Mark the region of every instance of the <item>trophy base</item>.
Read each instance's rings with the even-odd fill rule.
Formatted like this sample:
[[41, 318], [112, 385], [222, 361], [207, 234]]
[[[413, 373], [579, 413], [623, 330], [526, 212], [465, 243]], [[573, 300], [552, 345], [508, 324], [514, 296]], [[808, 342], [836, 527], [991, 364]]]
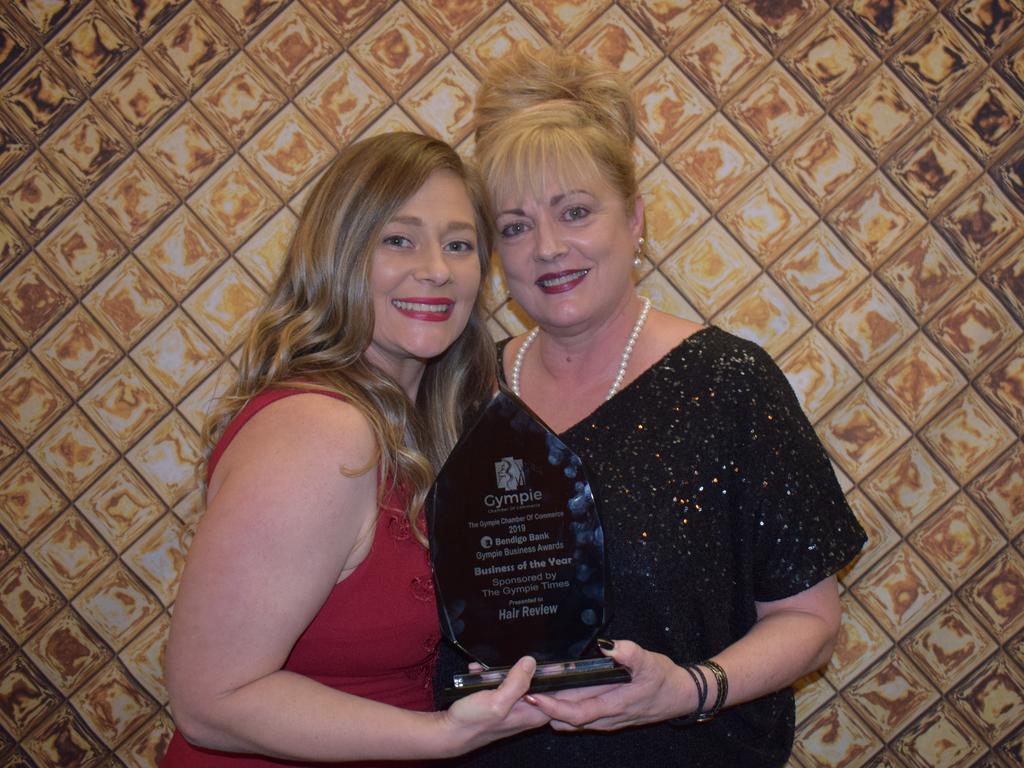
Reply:
[[[529, 691], [530, 693], [607, 684], [631, 682], [630, 670], [616, 664], [611, 658], [599, 658], [541, 664], [537, 666]], [[498, 687], [507, 675], [509, 667], [488, 669], [478, 673], [455, 674], [452, 687], [445, 688], [442, 694], [442, 702], [449, 704], [469, 694]]]

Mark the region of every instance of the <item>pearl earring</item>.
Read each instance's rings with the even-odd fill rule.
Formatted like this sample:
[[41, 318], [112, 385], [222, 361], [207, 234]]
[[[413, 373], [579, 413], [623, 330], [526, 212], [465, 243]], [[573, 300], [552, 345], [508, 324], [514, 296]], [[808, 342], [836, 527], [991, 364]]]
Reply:
[[637, 242], [637, 246], [634, 254], [633, 267], [637, 268], [641, 267], [643, 260], [642, 258], [645, 252], [644, 250], [646, 242], [644, 237], [640, 237]]

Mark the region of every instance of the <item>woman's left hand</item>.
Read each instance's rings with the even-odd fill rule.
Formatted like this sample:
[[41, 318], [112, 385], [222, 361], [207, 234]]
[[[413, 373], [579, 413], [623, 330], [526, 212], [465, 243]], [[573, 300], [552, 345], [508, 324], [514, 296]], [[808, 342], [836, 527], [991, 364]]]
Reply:
[[[757, 603], [758, 620], [744, 636], [728, 647], [715, 654], [714, 659], [729, 673], [727, 706], [749, 701], [786, 687], [801, 676], [827, 663], [840, 625], [841, 612], [835, 577], [829, 577], [797, 594], [771, 602]], [[531, 694], [524, 697], [552, 718], [552, 727], [558, 730], [612, 730], [671, 719], [693, 713], [698, 705], [696, 685], [689, 673], [662, 654], [647, 651], [630, 641], [620, 640], [603, 653], [630, 670], [633, 678], [631, 683], [561, 691], [545, 695]], [[717, 697], [717, 685], [714, 674], [704, 671], [707, 688], [704, 711], [712, 707]]]
[[590, 730], [608, 731], [670, 719], [692, 711], [696, 706], [696, 691], [692, 681], [683, 670], [664, 655], [647, 651], [631, 641], [618, 640], [612, 650], [607, 650], [603, 653], [631, 671], [632, 681], [627, 683], [566, 690], [545, 694], [530, 694], [527, 698], [552, 719], [553, 729], [565, 731]]

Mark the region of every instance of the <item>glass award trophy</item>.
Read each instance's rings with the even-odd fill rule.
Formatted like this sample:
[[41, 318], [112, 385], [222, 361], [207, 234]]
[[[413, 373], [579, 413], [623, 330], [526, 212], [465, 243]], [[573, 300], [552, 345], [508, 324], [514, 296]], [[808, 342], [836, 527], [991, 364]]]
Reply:
[[456, 676], [443, 695], [449, 702], [468, 693], [498, 686], [510, 665], [526, 654], [538, 661], [531, 692], [630, 681], [629, 671], [594, 650], [593, 643], [607, 619], [606, 567], [602, 526], [583, 462], [511, 392], [501, 388], [464, 433], [433, 484], [426, 506], [431, 558], [442, 634], [484, 670]]

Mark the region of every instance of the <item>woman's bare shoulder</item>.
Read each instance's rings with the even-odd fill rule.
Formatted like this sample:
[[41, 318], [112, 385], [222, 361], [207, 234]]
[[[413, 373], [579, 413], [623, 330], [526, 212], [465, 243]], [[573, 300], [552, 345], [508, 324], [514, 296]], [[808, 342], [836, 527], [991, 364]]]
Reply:
[[647, 329], [653, 348], [652, 352], [659, 358], [673, 349], [695, 333], [708, 326], [664, 312], [657, 311], [651, 313]]
[[356, 468], [375, 464], [377, 443], [369, 421], [361, 410], [347, 401], [318, 392], [290, 395], [266, 406], [253, 415], [239, 431], [223, 454], [214, 474], [211, 490], [217, 485], [218, 476], [244, 468], [247, 473], [258, 473], [269, 468], [299, 465], [328, 469], [341, 467]]

